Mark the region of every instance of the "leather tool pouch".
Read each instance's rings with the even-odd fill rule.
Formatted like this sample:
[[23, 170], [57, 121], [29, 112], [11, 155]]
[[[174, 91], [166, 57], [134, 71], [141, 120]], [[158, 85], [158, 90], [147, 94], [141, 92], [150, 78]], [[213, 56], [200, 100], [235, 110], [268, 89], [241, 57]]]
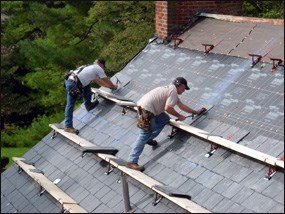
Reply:
[[151, 132], [151, 119], [153, 115], [152, 113], [146, 110], [141, 108], [141, 106], [138, 106], [138, 108], [137, 112], [138, 116], [137, 127], [142, 129], [147, 132]]
[[82, 89], [82, 85], [80, 84], [78, 79], [77, 76], [74, 76], [75, 82], [75, 86], [68, 92], [69, 94], [70, 95], [74, 97], [78, 97], [76, 98], [81, 99], [83, 91]]

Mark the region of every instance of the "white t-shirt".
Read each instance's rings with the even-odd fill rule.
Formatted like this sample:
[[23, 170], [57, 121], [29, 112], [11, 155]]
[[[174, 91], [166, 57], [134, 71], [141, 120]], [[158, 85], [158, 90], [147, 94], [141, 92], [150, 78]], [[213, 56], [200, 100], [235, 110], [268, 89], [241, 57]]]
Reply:
[[[86, 67], [77, 75], [79, 79], [82, 84], [83, 88], [84, 87], [90, 84], [91, 81], [99, 79], [106, 77], [107, 77], [103, 68], [102, 68], [97, 64], [93, 64]], [[76, 74], [77, 72], [75, 71], [74, 73]]]
[[137, 103], [140, 106], [144, 109], [149, 111], [153, 113], [154, 115], [158, 115], [164, 112], [165, 105], [167, 105], [173, 107], [176, 105], [179, 100], [177, 90], [175, 85], [171, 84], [172, 85], [158, 87], [150, 91], [143, 96]]

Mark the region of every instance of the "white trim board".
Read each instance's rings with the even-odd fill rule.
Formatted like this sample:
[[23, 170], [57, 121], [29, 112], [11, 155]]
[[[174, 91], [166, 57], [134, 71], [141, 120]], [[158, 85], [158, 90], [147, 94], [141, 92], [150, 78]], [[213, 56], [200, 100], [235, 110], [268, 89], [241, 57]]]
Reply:
[[169, 124], [188, 132], [202, 138], [206, 140], [222, 146], [229, 149], [245, 155], [247, 156], [263, 162], [269, 164], [273, 166], [277, 166], [283, 168], [284, 168], [284, 161], [274, 157], [258, 151], [242, 145], [238, 144], [226, 139], [219, 136], [212, 135], [209, 133], [203, 130], [183, 123], [179, 121], [175, 121], [174, 119], [171, 119]]
[[[125, 165], [117, 164], [121, 162], [119, 158], [115, 156], [107, 154], [97, 153], [96, 155], [102, 159], [109, 163], [116, 168], [143, 184], [147, 187], [156, 192], [165, 198], [173, 202], [184, 209], [192, 213], [210, 213], [209, 211], [199, 205], [188, 199], [179, 197], [170, 196], [163, 192], [155, 188], [154, 185], [164, 185], [159, 182], [139, 171], [127, 168]], [[61, 124], [49, 124], [50, 127], [55, 131], [73, 142], [83, 147], [85, 147], [96, 146], [92, 143], [87, 141], [79, 136], [75, 134], [66, 132], [63, 129], [56, 127]]]
[[45, 176], [41, 173], [37, 172], [33, 172], [30, 170], [36, 170], [36, 168], [32, 165], [27, 164], [24, 162], [22, 162], [26, 160], [23, 158], [12, 157], [13, 161], [22, 169], [32, 178], [44, 189], [51, 195], [60, 203], [61, 203], [65, 210], [66, 210], [71, 213], [88, 213], [88, 212], [78, 205], [79, 204], [75, 201], [63, 191], [52, 182]]

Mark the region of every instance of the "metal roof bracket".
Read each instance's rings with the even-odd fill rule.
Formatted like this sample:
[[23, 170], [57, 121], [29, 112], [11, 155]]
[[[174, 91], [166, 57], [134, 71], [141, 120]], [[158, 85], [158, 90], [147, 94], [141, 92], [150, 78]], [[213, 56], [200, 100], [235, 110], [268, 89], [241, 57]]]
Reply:
[[[253, 67], [261, 60], [262, 56], [260, 55], [254, 54], [250, 54], [248, 55], [252, 57], [252, 62], [251, 67]], [[258, 58], [255, 58], [256, 57]]]
[[208, 158], [212, 156], [219, 146], [218, 145], [214, 145], [213, 141], [211, 144], [210, 150], [205, 156], [205, 157], [209, 157]]
[[108, 166], [108, 170], [104, 173], [107, 175], [109, 175], [114, 169], [114, 168], [109, 162]]
[[264, 178], [264, 179], [269, 181], [273, 176], [276, 172], [276, 167], [272, 166], [270, 166], [267, 174]]
[[[272, 50], [272, 48], [268, 50], [262, 54], [261, 55], [257, 54], [249, 54], [247, 55], [252, 56], [252, 62], [251, 67], [253, 67], [264, 57]], [[255, 60], [254, 57], [257, 57]]]
[[[277, 170], [277, 166], [276, 165], [274, 166], [269, 166], [269, 169], [267, 174], [264, 178], [264, 179], [269, 181], [273, 176], [276, 172]], [[279, 158], [281, 161], [284, 161], [284, 156], [283, 156]], [[265, 163], [266, 158], [264, 161]]]
[[184, 41], [181, 39], [176, 37], [175, 39], [174, 37], [174, 44], [173, 49], [175, 49]]
[[207, 54], [214, 48], [214, 45], [212, 44], [202, 44], [205, 48], [205, 49], [204, 53]]
[[171, 134], [167, 136], [170, 138], [170, 139], [174, 137], [179, 131], [179, 129], [173, 126], [172, 127]]
[[[276, 71], [278, 66], [283, 62], [281, 59], [277, 58], [271, 58], [269, 59], [273, 61], [273, 65], [271, 70], [272, 72]], [[275, 62], [276, 61], [278, 62]]]
[[156, 193], [155, 195], [155, 199], [152, 203], [153, 206], [156, 206], [162, 199], [163, 198], [160, 194]]

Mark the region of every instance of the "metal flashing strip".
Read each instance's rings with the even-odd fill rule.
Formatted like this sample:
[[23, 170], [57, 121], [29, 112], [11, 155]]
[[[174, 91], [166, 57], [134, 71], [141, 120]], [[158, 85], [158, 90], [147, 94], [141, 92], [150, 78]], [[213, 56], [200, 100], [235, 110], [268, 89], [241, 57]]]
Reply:
[[[120, 164], [121, 160], [117, 157], [113, 155], [108, 154], [96, 153], [96, 155], [124, 173], [143, 184], [147, 187], [164, 197], [173, 202], [182, 208], [192, 213], [210, 213], [209, 211], [202, 207], [192, 201], [185, 198], [171, 196], [162, 191], [155, 188], [156, 185], [162, 185], [161, 183], [155, 180], [142, 172], [127, 168], [125, 165]], [[56, 132], [60, 134], [75, 143], [83, 147], [94, 147], [94, 144], [86, 140], [75, 134], [66, 132], [61, 128], [59, 128], [59, 124], [49, 124], [50, 127]]]
[[203, 17], [212, 18], [225, 21], [238, 22], [256, 23], [266, 23], [276, 25], [284, 25], [284, 19], [272, 19], [260, 18], [252, 17], [234, 16], [230, 15], [212, 14], [202, 12], [197, 16]]
[[58, 201], [62, 206], [63, 210], [67, 211], [71, 213], [88, 213], [88, 212], [78, 205], [79, 204], [75, 201], [69, 196], [46, 177], [45, 177], [43, 173], [39, 173], [38, 169], [37, 169], [32, 165], [25, 163], [25, 159], [24, 158], [12, 157], [13, 161], [32, 178], [46, 191]]

